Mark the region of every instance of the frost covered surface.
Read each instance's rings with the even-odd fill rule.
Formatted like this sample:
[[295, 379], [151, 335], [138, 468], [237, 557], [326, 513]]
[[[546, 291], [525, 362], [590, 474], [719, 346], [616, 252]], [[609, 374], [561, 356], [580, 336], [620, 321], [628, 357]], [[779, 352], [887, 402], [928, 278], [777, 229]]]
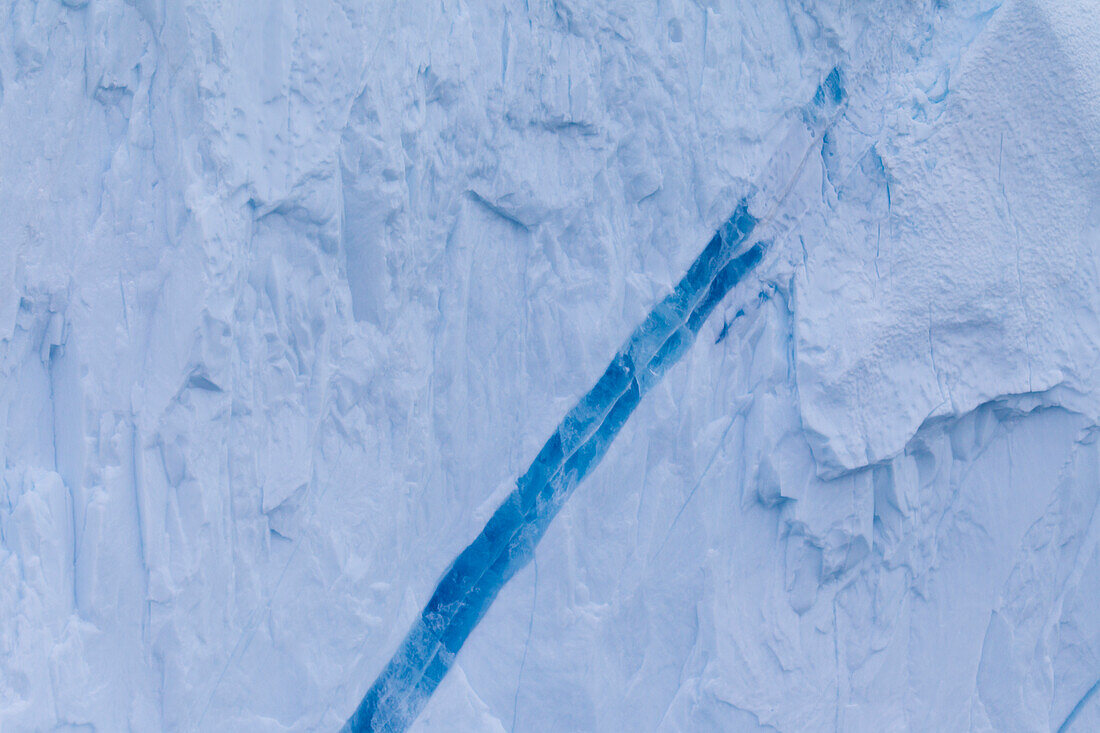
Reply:
[[88, 725], [101, 729], [305, 730], [339, 728], [387, 661], [453, 559], [477, 535], [565, 414], [596, 381], [619, 346], [686, 271], [702, 244], [784, 152], [786, 123], [834, 65], [843, 69], [849, 104], [789, 195], [788, 224], [763, 263], [720, 305], [692, 348], [639, 405], [601, 462], [552, 522], [531, 563], [506, 585], [413, 727], [420, 730], [753, 730], [1091, 730], [1100, 725], [1100, 446], [1100, 21], [1094, 0], [873, 4], [508, 2], [496, 7], [446, 2], [4, 2], [0, 35], [0, 721], [5, 731]]

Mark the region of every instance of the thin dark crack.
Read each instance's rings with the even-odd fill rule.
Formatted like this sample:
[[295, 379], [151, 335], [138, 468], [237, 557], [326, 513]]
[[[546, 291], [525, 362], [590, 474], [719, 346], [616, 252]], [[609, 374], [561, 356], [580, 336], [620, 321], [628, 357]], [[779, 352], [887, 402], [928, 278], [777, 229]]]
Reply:
[[1091, 698], [1100, 690], [1100, 680], [1098, 680], [1086, 692], [1070, 712], [1058, 729], [1058, 733], [1068, 733], [1072, 724]]
[[537, 555], [533, 558], [534, 576], [532, 603], [528, 629], [519, 671], [517, 677], [517, 681], [513, 704], [513, 714], [510, 729], [513, 733], [515, 732], [518, 714], [518, 704], [521, 685], [530, 643], [533, 631], [533, 625], [537, 604], [538, 578], [538, 570]]

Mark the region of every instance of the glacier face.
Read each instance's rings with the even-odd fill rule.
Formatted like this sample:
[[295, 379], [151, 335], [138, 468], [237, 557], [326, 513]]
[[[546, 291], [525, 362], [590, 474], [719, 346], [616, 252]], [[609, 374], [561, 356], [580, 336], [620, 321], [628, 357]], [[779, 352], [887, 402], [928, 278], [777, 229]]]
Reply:
[[[417, 730], [1090, 730], [1100, 725], [1100, 463], [1096, 427], [1100, 413], [1100, 27], [1097, 3], [1050, 0], [887, 4], [680, 2], [368, 2], [285, 0], [241, 7], [211, 2], [4, 0], [0, 33], [0, 452], [0, 724], [4, 729], [299, 730], [339, 728], [386, 663], [452, 561], [477, 535], [570, 408], [592, 387], [617, 349], [686, 271], [711, 232], [753, 190], [772, 196], [777, 233], [766, 258], [718, 307], [692, 347], [650, 392], [548, 529], [530, 564], [506, 584], [414, 725]], [[788, 122], [833, 67], [842, 68], [849, 102], [791, 188], [769, 178], [770, 162], [791, 153]]]

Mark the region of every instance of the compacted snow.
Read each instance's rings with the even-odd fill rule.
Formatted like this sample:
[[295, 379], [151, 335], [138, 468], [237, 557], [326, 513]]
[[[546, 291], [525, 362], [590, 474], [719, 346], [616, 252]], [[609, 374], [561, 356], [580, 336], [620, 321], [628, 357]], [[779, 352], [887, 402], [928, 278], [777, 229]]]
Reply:
[[1096, 731], [1100, 724], [1100, 1], [1086, 0], [856, 2], [779, 0], [530, 0], [493, 3], [321, 0], [0, 0], [0, 730], [204, 730], [629, 731]]

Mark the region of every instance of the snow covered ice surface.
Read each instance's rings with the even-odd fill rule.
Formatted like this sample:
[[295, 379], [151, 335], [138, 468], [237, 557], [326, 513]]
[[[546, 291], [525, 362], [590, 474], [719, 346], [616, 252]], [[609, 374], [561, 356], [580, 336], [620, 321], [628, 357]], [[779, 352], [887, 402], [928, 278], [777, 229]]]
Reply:
[[[501, 586], [409, 729], [489, 731], [956, 731], [1100, 730], [1100, 1], [1088, 0], [908, 2], [529, 0], [524, 2], [0, 0], [0, 730], [335, 731], [345, 724], [405, 639], [457, 557], [476, 540], [555, 432], [680, 282], [717, 229], [748, 200], [762, 256], [660, 368], [583, 482], [569, 488], [527, 563]], [[836, 118], [812, 119], [814, 92], [836, 67], [846, 100]]]

